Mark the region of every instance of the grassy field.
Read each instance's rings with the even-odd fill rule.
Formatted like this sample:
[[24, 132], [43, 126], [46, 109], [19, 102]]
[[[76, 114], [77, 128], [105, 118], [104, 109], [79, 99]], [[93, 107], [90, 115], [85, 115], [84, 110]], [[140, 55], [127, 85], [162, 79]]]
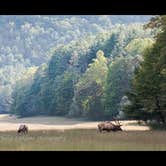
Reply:
[[70, 150], [71, 151], [82, 151], [87, 150], [96, 151], [94, 150], [103, 151], [111, 151], [118, 150], [122, 151], [133, 150], [166, 150], [166, 131], [129, 131], [104, 133], [100, 133], [96, 130], [92, 129], [77, 129], [73, 130], [58, 131], [54, 130], [50, 131], [45, 130], [41, 131], [31, 131], [26, 135], [18, 136], [16, 132], [12, 131], [4, 132], [0, 132], [0, 150], [19, 151], [26, 151], [41, 150], [48, 151], [46, 150], [53, 151], [51, 150], [62, 151], [60, 150], [66, 151]]
[[[30, 131], [46, 130], [55, 130], [74, 129], [97, 129], [97, 125], [103, 121], [88, 121], [84, 119], [80, 119], [61, 117], [41, 116], [30, 117], [22, 118], [18, 118], [15, 116], [11, 116], [8, 114], [3, 114], [1, 115], [0, 116], [0, 131], [5, 131], [3, 132], [10, 131], [16, 131], [20, 125], [21, 124], [26, 124], [30, 130]], [[138, 125], [136, 120], [125, 120], [120, 122], [122, 125], [122, 129], [126, 131], [143, 131], [151, 129], [147, 126], [142, 124], [143, 125]]]

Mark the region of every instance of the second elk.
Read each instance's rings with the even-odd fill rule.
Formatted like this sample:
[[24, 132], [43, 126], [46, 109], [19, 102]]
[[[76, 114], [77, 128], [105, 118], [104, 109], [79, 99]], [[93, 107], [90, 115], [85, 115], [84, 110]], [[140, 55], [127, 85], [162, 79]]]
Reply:
[[109, 132], [112, 131], [122, 131], [121, 125], [122, 126], [118, 120], [114, 120], [115, 123], [114, 123], [110, 121], [103, 122], [98, 124], [98, 129], [100, 132], [105, 131]]

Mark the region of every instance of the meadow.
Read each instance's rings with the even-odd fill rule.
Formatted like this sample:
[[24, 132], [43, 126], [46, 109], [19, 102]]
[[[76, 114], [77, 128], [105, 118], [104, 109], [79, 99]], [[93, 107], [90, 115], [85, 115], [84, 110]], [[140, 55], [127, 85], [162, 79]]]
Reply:
[[166, 131], [151, 131], [153, 130], [147, 131], [132, 131], [114, 132], [106, 133], [108, 132], [99, 133], [98, 130], [92, 129], [72, 129], [70, 130], [49, 130], [31, 131], [26, 135], [19, 135], [14, 131], [0, 132], [0, 150], [11, 151], [69, 151], [137, 151], [141, 150], [142, 151], [146, 150], [155, 151], [166, 150]]

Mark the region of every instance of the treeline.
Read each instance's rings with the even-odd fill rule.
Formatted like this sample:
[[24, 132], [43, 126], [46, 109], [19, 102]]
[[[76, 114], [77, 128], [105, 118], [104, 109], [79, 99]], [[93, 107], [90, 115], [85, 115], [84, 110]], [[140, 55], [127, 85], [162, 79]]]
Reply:
[[151, 20], [145, 27], [145, 29], [149, 28], [156, 29], [160, 29], [159, 33], [155, 36], [155, 43], [149, 48], [147, 48], [143, 54], [143, 60], [140, 64], [135, 71], [134, 77], [132, 80], [132, 84], [131, 89], [128, 93], [128, 99], [129, 103], [124, 107], [124, 110], [128, 118], [132, 118], [136, 119], [143, 120], [148, 123], [153, 124], [160, 124], [165, 126], [166, 122], [166, 16], [164, 15], [162, 16], [157, 16], [152, 19]]
[[135, 20], [135, 22], [146, 22], [151, 16], [89, 16], [80, 16], [70, 15], [66, 16], [60, 15], [61, 16], [33, 15], [1, 15], [0, 18], [0, 83], [0, 113], [2, 112], [9, 111], [9, 106], [12, 101], [11, 94], [15, 85], [16, 81], [23, 76], [25, 71], [29, 68], [38, 66], [49, 61], [52, 55], [52, 52], [56, 47], [80, 40], [85, 40], [83, 39], [89, 36], [94, 36], [98, 33], [102, 33], [106, 31], [111, 30], [115, 23], [121, 23], [128, 24]]
[[11, 107], [11, 113], [21, 116], [46, 115], [56, 115], [72, 117], [82, 117], [96, 120], [97, 119], [110, 119], [114, 116], [121, 116], [123, 119], [123, 107], [128, 101], [125, 93], [130, 90], [132, 86], [131, 81], [133, 77], [135, 69], [142, 60], [142, 56], [144, 49], [151, 46], [154, 42], [153, 37], [156, 33], [156, 30], [146, 29], [145, 31], [142, 24], [131, 24], [129, 25], [116, 25], [109, 31], [102, 32], [95, 36], [88, 36], [84, 39], [72, 42], [66, 45], [57, 46], [53, 52], [53, 54], [49, 62], [41, 65], [39, 68], [30, 68], [32, 69], [23, 75], [26, 77], [17, 82], [14, 92], [12, 94], [13, 101]]

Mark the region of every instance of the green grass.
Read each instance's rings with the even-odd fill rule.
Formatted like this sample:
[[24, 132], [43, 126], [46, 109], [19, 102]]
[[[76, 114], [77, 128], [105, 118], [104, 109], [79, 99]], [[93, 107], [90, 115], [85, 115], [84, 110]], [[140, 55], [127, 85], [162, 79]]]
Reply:
[[96, 130], [85, 129], [79, 130], [67, 130], [63, 132], [52, 130], [54, 131], [29, 131], [28, 135], [18, 136], [16, 132], [0, 132], [0, 150], [21, 151], [46, 150], [44, 151], [50, 150], [48, 151], [54, 150], [59, 151], [63, 150], [64, 151], [81, 151], [88, 150], [109, 151], [118, 150], [122, 151], [133, 150], [166, 150], [166, 131], [129, 131], [104, 133], [100, 133]]

